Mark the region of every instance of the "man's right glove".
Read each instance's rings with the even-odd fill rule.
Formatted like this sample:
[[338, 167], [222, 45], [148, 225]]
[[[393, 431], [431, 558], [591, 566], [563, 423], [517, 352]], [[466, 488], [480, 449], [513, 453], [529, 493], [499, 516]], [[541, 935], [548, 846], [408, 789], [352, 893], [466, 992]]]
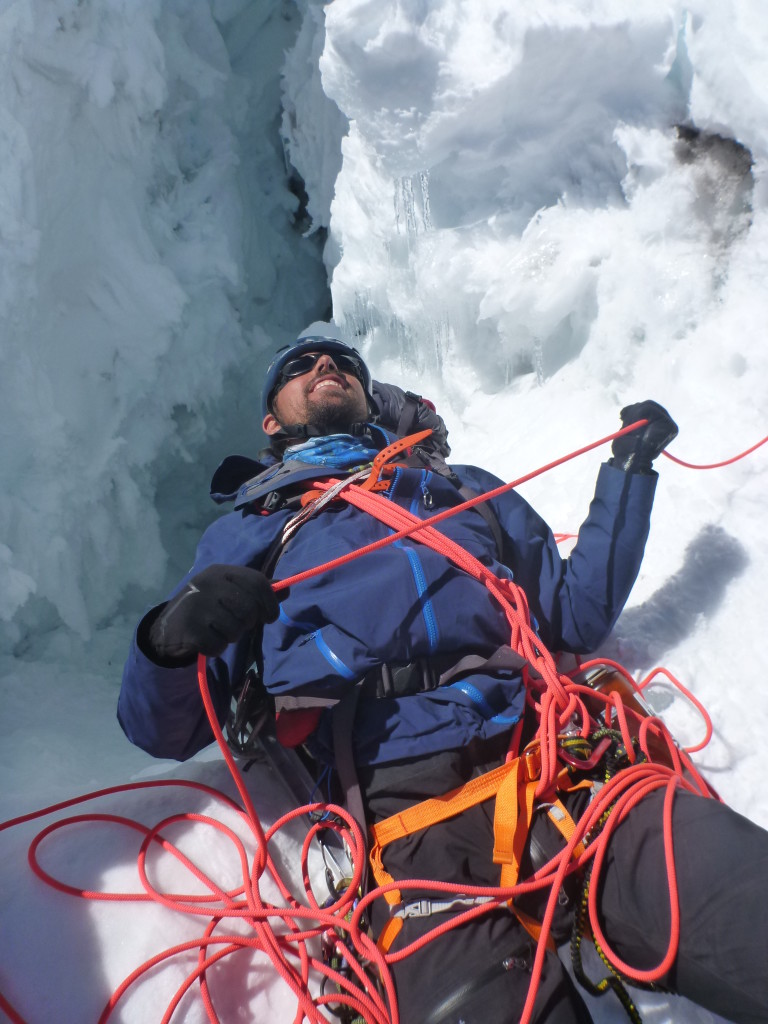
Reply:
[[609, 464], [624, 471], [645, 474], [652, 473], [652, 462], [678, 434], [678, 427], [664, 408], [651, 399], [622, 408], [620, 416], [624, 427], [641, 420], [648, 420], [645, 426], [615, 439], [612, 445], [612, 457]]
[[209, 656], [219, 655], [228, 644], [236, 641], [259, 624], [275, 621], [279, 613], [279, 600], [271, 588], [270, 581], [262, 572], [248, 567], [214, 564], [192, 577], [181, 591], [161, 608], [139, 640], [139, 647], [156, 663], [167, 668], [191, 664], [199, 653]]

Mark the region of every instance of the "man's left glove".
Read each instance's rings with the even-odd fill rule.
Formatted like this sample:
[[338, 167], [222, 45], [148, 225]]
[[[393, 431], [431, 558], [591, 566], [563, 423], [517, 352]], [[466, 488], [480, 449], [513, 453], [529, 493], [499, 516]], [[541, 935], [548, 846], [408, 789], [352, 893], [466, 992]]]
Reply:
[[271, 588], [270, 580], [258, 570], [241, 566], [214, 564], [192, 577], [181, 591], [161, 608], [151, 621], [145, 619], [144, 630], [140, 629], [139, 646], [154, 662], [164, 667], [178, 667], [191, 664], [199, 653], [209, 656], [219, 655], [228, 644], [236, 641], [260, 624], [274, 621], [279, 615], [279, 600]]
[[652, 473], [652, 462], [678, 434], [678, 427], [664, 408], [652, 400], [633, 404], [621, 410], [622, 425], [627, 426], [640, 420], [648, 420], [645, 426], [615, 439], [612, 445], [612, 457], [609, 464], [624, 471], [645, 474]]

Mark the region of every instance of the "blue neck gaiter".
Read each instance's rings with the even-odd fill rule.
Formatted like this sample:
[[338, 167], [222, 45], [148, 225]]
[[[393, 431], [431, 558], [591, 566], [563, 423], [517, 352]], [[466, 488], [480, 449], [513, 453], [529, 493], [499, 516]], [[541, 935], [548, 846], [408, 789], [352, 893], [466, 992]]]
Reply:
[[341, 470], [351, 470], [371, 463], [378, 453], [377, 449], [370, 447], [348, 434], [333, 434], [322, 437], [311, 438], [304, 442], [287, 448], [283, 455], [283, 463], [296, 460], [309, 465], [328, 466]]

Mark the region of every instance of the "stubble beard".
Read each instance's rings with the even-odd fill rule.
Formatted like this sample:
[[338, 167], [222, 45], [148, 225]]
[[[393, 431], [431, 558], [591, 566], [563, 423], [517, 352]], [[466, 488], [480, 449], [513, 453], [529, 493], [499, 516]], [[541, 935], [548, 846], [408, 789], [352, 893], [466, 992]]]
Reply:
[[321, 436], [334, 433], [349, 433], [353, 424], [364, 421], [366, 417], [366, 409], [361, 409], [357, 396], [351, 389], [343, 392], [341, 396], [337, 394], [325, 397], [317, 396], [311, 403], [307, 395], [307, 422], [310, 427]]
[[344, 396], [344, 402], [337, 400], [322, 402], [312, 408], [309, 425], [322, 436], [334, 433], [349, 433], [353, 424], [365, 418], [359, 414], [359, 410], [353, 396]]

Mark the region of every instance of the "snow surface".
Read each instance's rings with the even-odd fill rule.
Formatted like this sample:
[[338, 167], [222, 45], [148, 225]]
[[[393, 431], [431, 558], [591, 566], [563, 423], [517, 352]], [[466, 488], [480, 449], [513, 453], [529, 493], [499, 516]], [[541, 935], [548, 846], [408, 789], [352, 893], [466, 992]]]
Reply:
[[[768, 15], [762, 0], [507, 2], [503, 0], [194, 0], [4, 0], [0, 5], [0, 277], [1, 359], [0, 640], [2, 820], [87, 791], [139, 779], [193, 778], [227, 788], [223, 763], [213, 748], [183, 766], [152, 760], [126, 742], [113, 717], [122, 663], [135, 619], [184, 571], [211, 511], [206, 500], [208, 476], [224, 453], [259, 449], [258, 383], [269, 354], [314, 319], [332, 314], [367, 357], [376, 376], [429, 394], [448, 420], [455, 461], [477, 462], [511, 480], [615, 430], [621, 406], [650, 397], [666, 404], [681, 426], [671, 454], [696, 464], [724, 460], [765, 437], [768, 377], [766, 265], [768, 261]], [[603, 651], [642, 676], [661, 662], [695, 690], [715, 718], [715, 737], [697, 761], [726, 800], [768, 827], [768, 794], [760, 784], [768, 701], [762, 684], [768, 446], [730, 467], [700, 473], [663, 460], [651, 539], [632, 599]], [[160, 908], [87, 903], [47, 890], [26, 868], [26, 846], [52, 816], [0, 834], [0, 989], [30, 1024], [95, 1022], [111, 991], [144, 959], [197, 930]], [[135, 888], [135, 843], [104, 828], [51, 839], [45, 865], [86, 887]], [[574, 532], [584, 515], [602, 453], [593, 452], [525, 485], [522, 491], [557, 531]], [[217, 994], [222, 1020], [291, 1020], [294, 1006], [280, 984], [259, 967], [242, 978], [228, 967]], [[116, 1018], [128, 1024], [158, 1021], [186, 970], [167, 965], [139, 987]], [[179, 809], [213, 810], [209, 800], [164, 792], [102, 799], [99, 812], [138, 814], [150, 824]], [[256, 766], [247, 777], [261, 813], [271, 822], [291, 801], [267, 766]], [[641, 996], [647, 1021], [711, 1022], [716, 1018], [681, 1000]], [[660, 686], [653, 699], [683, 743], [698, 739], [700, 726], [685, 703]], [[194, 827], [188, 848], [216, 863], [218, 849]], [[200, 1000], [188, 998], [174, 1018], [194, 1024], [206, 1018]], [[622, 1021], [624, 1013], [608, 999], [594, 1008], [596, 1021]], [[296, 840], [281, 851], [293, 863]]]

